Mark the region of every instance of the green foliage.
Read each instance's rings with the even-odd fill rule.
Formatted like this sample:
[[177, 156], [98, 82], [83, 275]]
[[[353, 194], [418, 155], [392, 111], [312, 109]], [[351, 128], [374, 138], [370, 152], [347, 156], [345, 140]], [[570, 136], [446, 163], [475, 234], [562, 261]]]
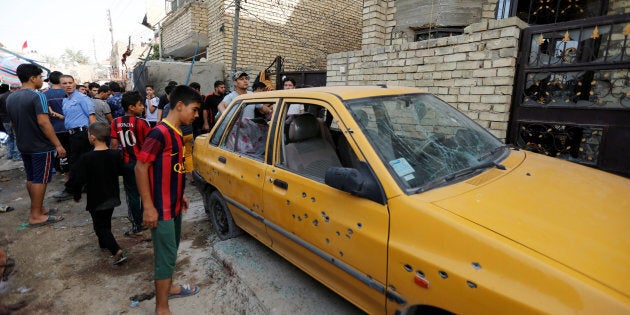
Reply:
[[89, 62], [89, 58], [80, 50], [75, 51], [71, 49], [67, 48], [66, 48], [64, 53], [61, 55], [61, 59], [65, 62], [81, 64], [88, 64]]
[[149, 52], [148, 60], [158, 60], [159, 58], [159, 44], [155, 43], [157, 44], [153, 44], [152, 50], [150, 54]]

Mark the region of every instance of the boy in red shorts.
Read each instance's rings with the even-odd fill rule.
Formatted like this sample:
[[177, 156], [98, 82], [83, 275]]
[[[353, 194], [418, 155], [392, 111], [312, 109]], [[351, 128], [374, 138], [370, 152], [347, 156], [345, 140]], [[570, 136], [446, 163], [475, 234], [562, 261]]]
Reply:
[[121, 104], [125, 111], [125, 115], [114, 119], [111, 123], [111, 138], [110, 149], [114, 150], [118, 150], [120, 144], [124, 166], [122, 174], [128, 209], [128, 217], [132, 225], [131, 231], [126, 231], [124, 235], [128, 237], [143, 237], [142, 230], [143, 213], [141, 201], [136, 182], [134, 169], [136, 164], [137, 158], [147, 135], [151, 129], [149, 123], [145, 120], [139, 117], [143, 113], [144, 109], [143, 99], [138, 92], [127, 92], [122, 95]]
[[182, 213], [188, 209], [188, 198], [184, 195], [185, 181], [183, 138], [180, 126], [191, 124], [198, 115], [198, 111], [203, 101], [198, 93], [190, 87], [181, 85], [174, 88], [170, 95], [170, 101], [171, 107], [167, 117], [150, 131], [138, 156], [135, 169], [136, 179], [143, 206], [143, 225], [151, 230], [154, 250], [154, 275], [156, 295], [156, 314], [170, 314], [168, 299], [191, 296], [199, 293], [199, 287], [195, 285], [173, 285], [172, 276], [174, 272], [181, 232]]

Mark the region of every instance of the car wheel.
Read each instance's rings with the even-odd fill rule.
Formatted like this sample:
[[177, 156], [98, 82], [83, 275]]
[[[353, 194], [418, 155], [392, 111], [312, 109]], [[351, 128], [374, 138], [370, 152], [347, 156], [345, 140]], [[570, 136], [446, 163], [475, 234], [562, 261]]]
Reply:
[[218, 191], [215, 191], [210, 194], [209, 206], [209, 212], [217, 237], [221, 240], [226, 240], [242, 234], [242, 231], [235, 223], [229, 209], [222, 196]]

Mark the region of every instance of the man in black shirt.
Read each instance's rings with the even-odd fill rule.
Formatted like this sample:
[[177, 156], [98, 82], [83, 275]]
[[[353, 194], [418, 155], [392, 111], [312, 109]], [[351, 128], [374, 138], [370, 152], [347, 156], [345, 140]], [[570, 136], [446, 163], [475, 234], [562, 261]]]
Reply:
[[218, 105], [223, 99], [225, 95], [226, 90], [224, 81], [219, 80], [214, 83], [214, 93], [206, 95], [202, 110], [203, 126], [202, 130], [206, 132], [210, 131], [214, 125], [215, 121], [215, 117], [218, 112]]

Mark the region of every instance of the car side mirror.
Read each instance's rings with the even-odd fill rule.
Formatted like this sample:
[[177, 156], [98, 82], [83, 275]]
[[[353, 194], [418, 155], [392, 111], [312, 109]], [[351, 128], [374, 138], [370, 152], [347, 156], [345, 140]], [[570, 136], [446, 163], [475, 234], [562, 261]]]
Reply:
[[332, 167], [327, 170], [324, 179], [326, 184], [331, 187], [344, 191], [356, 196], [363, 197], [382, 204], [386, 204], [384, 192], [373, 174], [365, 162], [360, 162], [358, 169], [341, 167]]

